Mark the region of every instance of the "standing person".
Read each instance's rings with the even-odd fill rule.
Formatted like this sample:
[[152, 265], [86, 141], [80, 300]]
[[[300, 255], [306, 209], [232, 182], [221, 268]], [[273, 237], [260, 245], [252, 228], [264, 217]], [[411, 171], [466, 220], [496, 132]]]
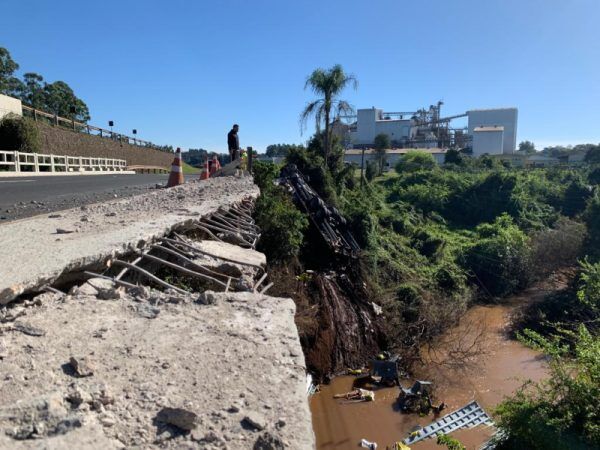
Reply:
[[229, 154], [232, 162], [237, 159], [240, 155], [239, 151], [240, 151], [239, 139], [238, 135], [239, 125], [235, 123], [232, 128], [229, 132], [227, 136]]

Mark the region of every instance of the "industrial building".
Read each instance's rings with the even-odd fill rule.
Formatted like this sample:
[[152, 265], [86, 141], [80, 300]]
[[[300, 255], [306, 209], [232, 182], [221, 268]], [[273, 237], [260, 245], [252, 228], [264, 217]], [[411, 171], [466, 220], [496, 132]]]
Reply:
[[[407, 153], [411, 151], [421, 151], [431, 154], [437, 164], [444, 164], [445, 158], [446, 150], [437, 148], [404, 148], [402, 149], [390, 149], [386, 151], [386, 158], [383, 170], [388, 171], [393, 169], [401, 158]], [[360, 167], [363, 165], [363, 157], [365, 167], [368, 161], [377, 161], [377, 155], [373, 149], [361, 150], [363, 149], [349, 149], [345, 151], [344, 162], [350, 164], [354, 164]]]
[[[355, 116], [344, 116], [333, 124], [334, 131], [342, 140], [348, 149], [373, 148], [376, 135], [387, 134], [393, 148], [403, 148], [424, 149], [471, 148], [474, 156], [486, 154], [511, 154], [516, 150], [518, 109], [514, 108], [488, 109], [475, 109], [459, 114], [442, 117], [441, 110], [443, 101], [424, 109], [406, 112], [385, 112], [378, 108], [359, 109]], [[466, 118], [468, 124], [459, 126], [452, 125], [460, 118]]]

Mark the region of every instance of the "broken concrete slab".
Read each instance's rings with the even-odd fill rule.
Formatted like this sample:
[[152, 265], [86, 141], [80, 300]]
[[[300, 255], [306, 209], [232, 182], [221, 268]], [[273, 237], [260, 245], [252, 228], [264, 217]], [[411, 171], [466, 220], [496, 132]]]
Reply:
[[[134, 197], [85, 206], [87, 222], [80, 222], [81, 212], [80, 208], [62, 211], [59, 218], [50, 219], [44, 215], [0, 225], [3, 241], [0, 247], [0, 305], [6, 304], [25, 292], [34, 290], [53, 282], [63, 273], [93, 265], [98, 265], [117, 255], [128, 253], [180, 227], [191, 226], [201, 216], [213, 213], [220, 208], [239, 202], [245, 198], [258, 196], [259, 191], [250, 178], [216, 178], [200, 182], [192, 182], [175, 188], [158, 190]], [[78, 229], [76, 233], [56, 235], [56, 229]], [[113, 211], [117, 217], [106, 217]], [[19, 264], [12, 264], [14, 260], [19, 260]], [[186, 196], [178, 198], [182, 193]]]
[[[202, 449], [217, 448], [262, 449], [273, 448], [314, 449], [314, 439], [305, 388], [305, 364], [294, 320], [295, 306], [291, 299], [276, 298], [249, 293], [212, 293], [214, 304], [206, 305], [196, 302], [160, 302], [160, 313], [152, 321], [139, 316], [135, 307], [149, 300], [131, 296], [134, 291], [151, 296], [154, 290], [130, 289], [130, 295], [120, 301], [96, 301], [88, 296], [75, 296], [67, 301], [57, 297], [29, 310], [26, 317], [28, 325], [47, 331], [43, 339], [20, 333], [8, 333], [1, 337], [8, 348], [30, 350], [7, 353], [2, 362], [3, 382], [0, 387], [0, 449], [25, 448], [183, 448]], [[156, 423], [157, 415], [165, 408], [182, 408], [197, 415], [197, 426], [190, 432], [173, 432], [174, 428]], [[75, 378], [63, 367], [72, 355], [93, 355], [94, 376]], [[6, 436], [12, 430], [37, 439], [21, 441]], [[250, 418], [255, 427], [242, 426], [243, 418]], [[82, 435], [81, 431], [90, 429], [94, 439]], [[46, 404], [35, 399], [53, 399]], [[31, 408], [43, 412], [34, 415]], [[285, 426], [279, 425], [284, 416]]]
[[196, 241], [193, 245], [208, 255], [212, 255], [216, 257], [221, 258], [226, 261], [228, 260], [232, 262], [244, 265], [244, 264], [262, 268], [266, 267], [266, 259], [265, 255], [257, 251], [222, 242], [208, 240]]

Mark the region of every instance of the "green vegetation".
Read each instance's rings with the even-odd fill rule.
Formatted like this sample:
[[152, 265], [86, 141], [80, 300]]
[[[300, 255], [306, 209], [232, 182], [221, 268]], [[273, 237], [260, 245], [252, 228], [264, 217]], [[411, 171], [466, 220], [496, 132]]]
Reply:
[[[362, 250], [353, 273], [367, 288], [368, 300], [382, 306], [386, 349], [399, 353], [407, 366], [419, 356], [420, 349], [457, 322], [472, 302], [496, 301], [517, 292], [557, 270], [570, 267], [574, 274], [569, 287], [524, 310], [514, 327], [522, 340], [549, 354], [551, 375], [549, 381], [525, 386], [498, 407], [498, 421], [504, 432], [500, 448], [564, 449], [600, 447], [600, 332], [600, 193], [598, 189], [600, 173], [594, 144], [563, 149], [549, 149], [547, 153], [586, 150], [588, 163], [580, 168], [517, 169], [506, 167], [499, 159], [487, 156], [473, 158], [458, 150], [448, 151], [444, 165], [439, 166], [428, 152], [409, 152], [397, 163], [395, 173], [381, 176], [377, 161], [367, 164], [366, 183], [357, 183], [356, 168], [342, 164], [343, 149], [327, 129], [322, 133], [320, 129], [328, 98], [309, 104], [302, 117], [315, 113], [318, 131], [305, 147], [290, 148], [285, 160], [296, 165], [323, 199], [340, 210]], [[255, 217], [263, 230], [262, 250], [291, 270], [341, 270], [338, 262], [324, 256], [322, 242], [317, 242], [303, 215], [295, 207], [285, 192], [272, 184], [280, 169], [276, 166], [257, 164], [255, 178], [261, 189]], [[463, 445], [443, 436], [438, 443], [457, 450]], [[321, 81], [332, 74], [317, 70], [312, 76]], [[523, 142], [522, 152], [534, 151], [533, 143]]]
[[258, 249], [266, 254], [269, 260], [275, 263], [297, 256], [304, 239], [304, 232], [308, 225], [308, 220], [294, 205], [288, 194], [280, 186], [275, 186], [273, 182], [279, 171], [278, 167], [274, 165], [257, 161], [254, 166], [254, 178], [261, 191], [261, 195], [255, 205], [255, 216], [256, 222], [266, 237], [260, 240]]
[[417, 151], [408, 151], [398, 162], [395, 168], [398, 173], [411, 172], [422, 170], [428, 170], [432, 169], [437, 165], [432, 155], [428, 153]]
[[201, 171], [201, 169], [194, 167], [182, 161], [182, 169], [184, 174], [188, 175], [199, 174]]
[[91, 120], [87, 105], [77, 97], [71, 87], [63, 81], [56, 81], [52, 83], [45, 82], [42, 76], [36, 73], [25, 73], [22, 81], [13, 74], [19, 69], [19, 65], [13, 60], [8, 50], [0, 46], [0, 93], [18, 98], [31, 107], [69, 119], [85, 122]]
[[[306, 81], [305, 88], [309, 88], [317, 95], [322, 97], [307, 104], [301, 114], [300, 121], [304, 125], [311, 116], [315, 116], [316, 126], [316, 134], [322, 141], [322, 149], [325, 162], [331, 167], [330, 155], [334, 145], [331, 127], [331, 123], [342, 114], [349, 114], [354, 111], [350, 104], [344, 100], [338, 98], [341, 93], [348, 85], [352, 85], [356, 90], [357, 82], [354, 76], [345, 73], [341, 65], [338, 64], [329, 69], [315, 69]], [[324, 133], [321, 133], [321, 127], [324, 122]]]
[[379, 133], [375, 138], [374, 143], [376, 159], [378, 163], [379, 174], [382, 174], [387, 157], [386, 150], [390, 148], [391, 144], [390, 139], [388, 135], [384, 133]]
[[536, 151], [534, 143], [530, 141], [523, 141], [519, 143], [518, 151], [521, 153], [526, 154], [534, 154]]
[[266, 156], [271, 157], [284, 157], [288, 155], [291, 151], [295, 151], [300, 150], [303, 148], [301, 145], [289, 144], [273, 144], [266, 147]]
[[458, 440], [445, 434], [437, 435], [437, 442], [436, 440], [437, 445], [444, 445], [449, 450], [466, 450], [466, 447], [461, 444]]
[[6, 115], [0, 122], [0, 149], [5, 150], [14, 150], [22, 152], [37, 153], [41, 150], [41, 141], [38, 130], [32, 120], [14, 115]]
[[[577, 331], [569, 334], [574, 344], [573, 350], [566, 346], [557, 338], [547, 338], [532, 331], [526, 331], [522, 337], [523, 341], [549, 355], [550, 377], [544, 382], [527, 384], [512, 397], [504, 401], [497, 409], [499, 419], [498, 424], [505, 433], [497, 449], [527, 449], [564, 450], [600, 448], [600, 409], [597, 404], [600, 397], [600, 338], [591, 334], [582, 324]], [[596, 285], [596, 297], [600, 286]]]

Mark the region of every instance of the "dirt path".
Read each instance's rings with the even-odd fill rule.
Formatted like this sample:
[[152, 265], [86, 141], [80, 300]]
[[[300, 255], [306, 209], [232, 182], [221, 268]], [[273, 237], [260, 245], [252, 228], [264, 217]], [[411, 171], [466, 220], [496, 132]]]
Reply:
[[[436, 399], [447, 404], [446, 413], [461, 407], [471, 400], [477, 400], [490, 414], [503, 397], [513, 392], [527, 380], [539, 381], [547, 374], [544, 358], [538, 353], [509, 338], [506, 332], [511, 313], [521, 304], [541, 299], [553, 287], [545, 283], [534, 287], [500, 305], [476, 306], [470, 309], [459, 326], [451, 330], [440, 338], [440, 344], [426, 359], [437, 361], [444, 360], [456, 350], [453, 344], [458, 336], [468, 342], [477, 336], [483, 353], [472, 360], [470, 364], [456, 367], [431, 363], [417, 368], [414, 378], [434, 381]], [[334, 394], [346, 392], [352, 389], [353, 377], [339, 377], [311, 398], [311, 407], [318, 450], [336, 450], [357, 448], [361, 438], [377, 442], [382, 449], [406, 437], [412, 427], [416, 425], [426, 425], [434, 420], [433, 416], [423, 417], [402, 414], [397, 410], [396, 401], [398, 394], [398, 387], [376, 390], [376, 400], [372, 403], [348, 404], [332, 398]], [[480, 428], [462, 431], [454, 434], [469, 449], [475, 449], [490, 436], [492, 430]], [[413, 449], [440, 449], [433, 439], [413, 445]], [[413, 379], [402, 381], [406, 388], [412, 384]]]

